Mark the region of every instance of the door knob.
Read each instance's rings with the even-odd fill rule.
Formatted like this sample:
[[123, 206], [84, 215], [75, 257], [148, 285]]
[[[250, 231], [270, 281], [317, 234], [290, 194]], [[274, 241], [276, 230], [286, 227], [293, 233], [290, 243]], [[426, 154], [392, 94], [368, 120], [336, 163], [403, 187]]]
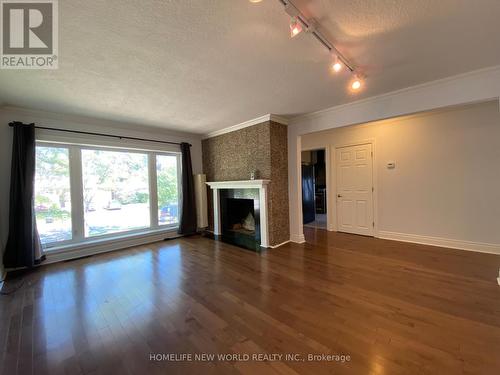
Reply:
[[343, 196], [340, 194], [338, 194], [337, 197], [340, 198]]

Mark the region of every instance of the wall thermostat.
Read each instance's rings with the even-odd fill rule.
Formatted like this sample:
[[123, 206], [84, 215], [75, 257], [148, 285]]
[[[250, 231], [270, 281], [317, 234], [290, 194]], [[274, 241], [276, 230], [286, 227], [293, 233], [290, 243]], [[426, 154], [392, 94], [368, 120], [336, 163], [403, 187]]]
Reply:
[[395, 162], [390, 161], [392, 162], [387, 162], [387, 169], [394, 169], [395, 167]]

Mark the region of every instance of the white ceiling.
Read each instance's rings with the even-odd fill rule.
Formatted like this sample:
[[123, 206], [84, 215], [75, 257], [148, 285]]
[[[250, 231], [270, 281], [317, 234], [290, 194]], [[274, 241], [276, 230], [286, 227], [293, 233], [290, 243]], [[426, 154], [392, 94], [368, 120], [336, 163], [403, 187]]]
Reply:
[[54, 71], [0, 70], [0, 103], [58, 112], [91, 116], [206, 134], [269, 113], [289, 116], [309, 112], [460, 73], [500, 64], [500, 0], [309, 0], [295, 1], [304, 11], [320, 20], [325, 32], [345, 54], [368, 75], [366, 90], [354, 96], [347, 91], [348, 75], [334, 76], [328, 69], [329, 55], [311, 36], [302, 34], [292, 40], [288, 36], [288, 18], [278, 0], [264, 0], [256, 5], [244, 0], [167, 0], [159, 1], [115, 0], [59, 0], [60, 38], [59, 69]]

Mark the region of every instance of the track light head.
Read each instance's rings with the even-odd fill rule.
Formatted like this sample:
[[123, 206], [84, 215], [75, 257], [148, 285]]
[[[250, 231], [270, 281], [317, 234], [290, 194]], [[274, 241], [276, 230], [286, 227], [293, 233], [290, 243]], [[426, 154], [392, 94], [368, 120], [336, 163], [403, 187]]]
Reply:
[[303, 29], [302, 25], [299, 20], [295, 17], [294, 16], [291, 20], [290, 25], [290, 35], [292, 38], [296, 36], [301, 33]]
[[350, 87], [352, 91], [357, 91], [361, 89], [363, 85], [363, 80], [361, 76], [357, 74], [358, 75], [355, 75], [350, 83]]
[[335, 73], [337, 73], [341, 71], [344, 65], [338, 57], [336, 56], [331, 65], [332, 69]]

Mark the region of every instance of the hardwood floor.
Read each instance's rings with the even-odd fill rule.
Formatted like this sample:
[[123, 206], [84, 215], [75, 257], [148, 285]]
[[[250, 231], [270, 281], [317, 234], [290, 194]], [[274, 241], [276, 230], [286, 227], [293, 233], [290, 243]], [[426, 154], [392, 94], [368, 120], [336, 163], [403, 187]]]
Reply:
[[[0, 297], [0, 367], [3, 374], [237, 374], [500, 374], [500, 288], [496, 283], [500, 256], [402, 243], [306, 228], [307, 245], [290, 244], [258, 254], [202, 237], [194, 237], [138, 247], [69, 262], [45, 266], [25, 276], [24, 283], [16, 293]], [[194, 361], [195, 353], [239, 354], [241, 360]], [[281, 361], [257, 361], [251, 356], [255, 353], [301, 355]], [[351, 356], [344, 362], [321, 358], [308, 359], [309, 354], [334, 354]], [[154, 354], [177, 355], [169, 360], [150, 360], [150, 355]], [[182, 361], [182, 354], [194, 356], [192, 361]], [[7, 290], [19, 281], [7, 281]]]

